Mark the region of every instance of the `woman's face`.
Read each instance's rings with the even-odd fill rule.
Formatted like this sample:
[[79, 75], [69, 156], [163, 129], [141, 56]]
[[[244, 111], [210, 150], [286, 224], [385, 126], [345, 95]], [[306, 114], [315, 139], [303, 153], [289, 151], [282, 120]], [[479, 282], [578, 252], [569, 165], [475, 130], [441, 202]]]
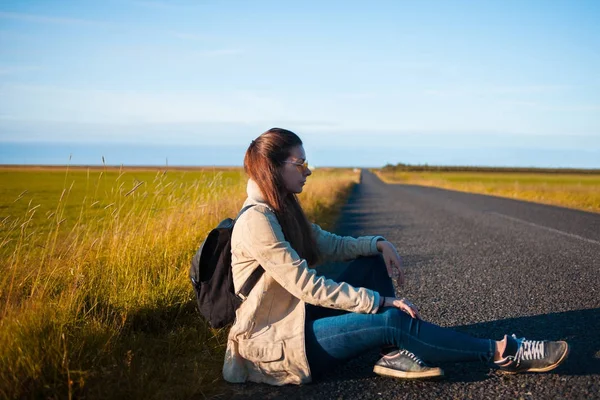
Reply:
[[302, 192], [305, 183], [308, 176], [312, 174], [306, 163], [306, 155], [303, 146], [300, 145], [292, 148], [288, 157], [285, 161], [282, 168], [282, 176], [284, 185], [287, 192], [298, 194]]

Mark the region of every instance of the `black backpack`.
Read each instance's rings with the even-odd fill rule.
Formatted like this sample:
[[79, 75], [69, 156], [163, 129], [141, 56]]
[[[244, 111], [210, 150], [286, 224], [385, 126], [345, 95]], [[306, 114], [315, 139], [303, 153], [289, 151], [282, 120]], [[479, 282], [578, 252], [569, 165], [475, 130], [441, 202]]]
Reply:
[[228, 218], [221, 221], [217, 227], [212, 229], [191, 261], [190, 276], [196, 295], [199, 311], [213, 328], [221, 328], [235, 321], [235, 311], [250, 292], [264, 272], [264, 269], [260, 266], [254, 270], [242, 287], [239, 293], [235, 293], [232, 276], [231, 257], [231, 237], [234, 225], [239, 216], [254, 205], [248, 205], [241, 210], [235, 220]]

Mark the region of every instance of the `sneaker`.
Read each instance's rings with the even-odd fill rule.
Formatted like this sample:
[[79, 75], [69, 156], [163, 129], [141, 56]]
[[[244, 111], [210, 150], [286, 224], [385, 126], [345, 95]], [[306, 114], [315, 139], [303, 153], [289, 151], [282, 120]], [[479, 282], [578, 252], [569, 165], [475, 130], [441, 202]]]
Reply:
[[375, 365], [373, 371], [378, 375], [409, 379], [417, 379], [444, 376], [443, 370], [437, 367], [429, 367], [420, 359], [414, 354], [406, 350], [397, 350], [380, 358]]
[[561, 364], [567, 357], [569, 350], [568, 344], [564, 341], [539, 341], [527, 340], [524, 338], [517, 338], [514, 334], [511, 336], [507, 336], [507, 345], [501, 360], [495, 361], [495, 364], [503, 371], [507, 373], [534, 372], [544, 372], [552, 370]]

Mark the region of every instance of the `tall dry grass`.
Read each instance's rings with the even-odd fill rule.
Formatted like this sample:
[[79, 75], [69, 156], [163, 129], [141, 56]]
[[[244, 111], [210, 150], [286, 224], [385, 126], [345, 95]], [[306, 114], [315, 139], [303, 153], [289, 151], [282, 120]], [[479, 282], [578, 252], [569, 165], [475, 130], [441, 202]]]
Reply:
[[[0, 371], [0, 396], [6, 398], [29, 397], [67, 398], [86, 396], [90, 398], [185, 398], [214, 394], [223, 388], [220, 374], [226, 330], [210, 330], [197, 315], [188, 276], [189, 261], [203, 237], [219, 220], [237, 213], [245, 197], [245, 180], [241, 171], [199, 174], [194, 178], [170, 178], [168, 173], [159, 170], [145, 181], [132, 179], [125, 170], [107, 181], [105, 173], [88, 175], [85, 181], [71, 180], [67, 170], [62, 190], [42, 219], [35, 215], [42, 208], [31, 199], [21, 216], [5, 216], [0, 223]], [[317, 218], [329, 227], [342, 200], [357, 177], [352, 172], [317, 171], [309, 180], [301, 200], [310, 218]], [[76, 208], [68, 201], [78, 185], [86, 185], [85, 194]]]

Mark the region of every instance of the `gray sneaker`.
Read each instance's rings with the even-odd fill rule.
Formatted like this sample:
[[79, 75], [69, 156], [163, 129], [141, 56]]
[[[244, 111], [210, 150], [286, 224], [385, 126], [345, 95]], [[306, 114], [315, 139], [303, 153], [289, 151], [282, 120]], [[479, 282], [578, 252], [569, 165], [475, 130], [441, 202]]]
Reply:
[[414, 354], [406, 350], [399, 350], [386, 355], [379, 359], [375, 365], [373, 370], [377, 375], [408, 379], [418, 379], [444, 376], [443, 370], [437, 367], [429, 367], [420, 359]]
[[517, 338], [514, 334], [511, 336], [507, 336], [507, 345], [501, 360], [495, 361], [495, 364], [504, 372], [513, 374], [523, 372], [544, 372], [549, 371], [559, 366], [567, 357], [569, 350], [568, 344], [564, 341], [539, 341], [527, 340], [524, 338]]

